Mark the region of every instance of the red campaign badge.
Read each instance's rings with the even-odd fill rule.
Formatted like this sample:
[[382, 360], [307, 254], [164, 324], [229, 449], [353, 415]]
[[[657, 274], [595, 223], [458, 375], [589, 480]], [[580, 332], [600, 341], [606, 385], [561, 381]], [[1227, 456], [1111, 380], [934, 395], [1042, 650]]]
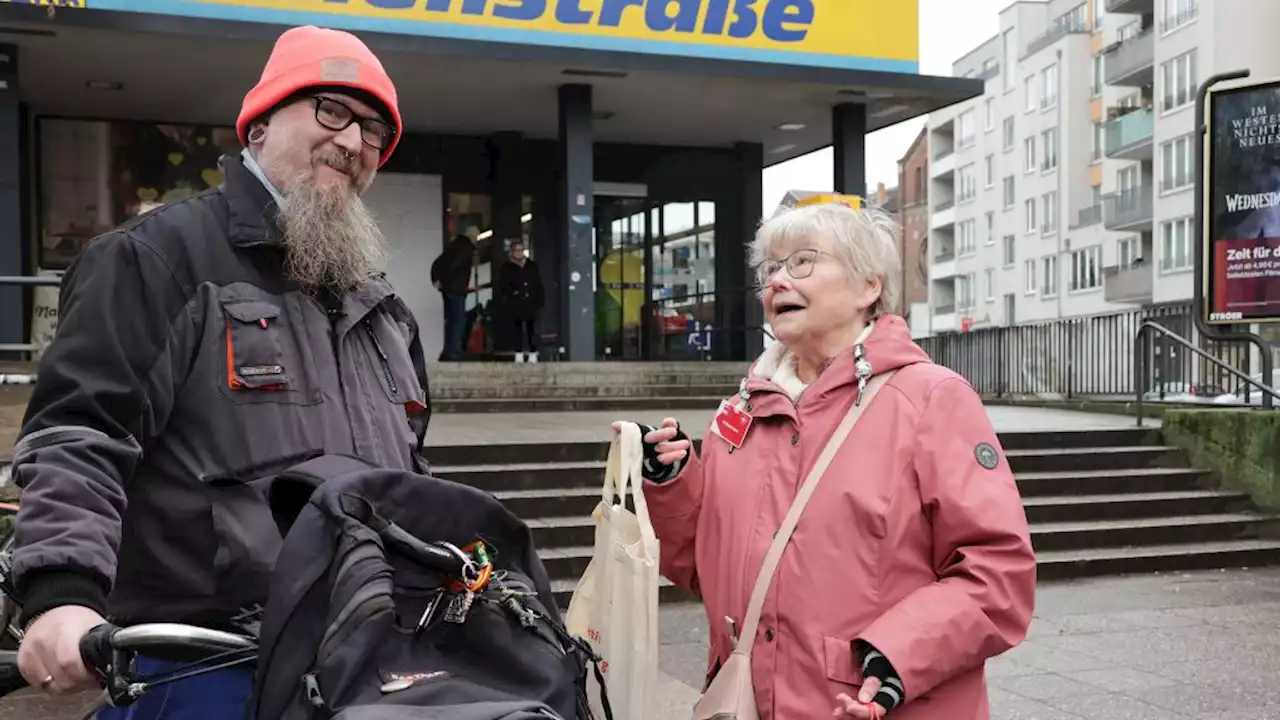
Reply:
[[753, 419], [750, 414], [733, 404], [722, 401], [711, 426], [712, 431], [723, 439], [736, 449], [742, 446]]

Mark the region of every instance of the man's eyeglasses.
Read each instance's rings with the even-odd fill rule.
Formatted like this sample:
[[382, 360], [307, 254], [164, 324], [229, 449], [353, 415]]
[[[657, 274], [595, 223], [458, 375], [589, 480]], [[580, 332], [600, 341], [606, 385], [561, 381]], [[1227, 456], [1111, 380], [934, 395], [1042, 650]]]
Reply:
[[359, 116], [354, 110], [342, 102], [332, 98], [323, 96], [315, 96], [311, 98], [315, 103], [315, 116], [318, 123], [327, 129], [334, 131], [342, 131], [353, 124], [359, 124], [363, 142], [376, 150], [383, 151], [388, 147], [395, 136], [395, 129], [389, 124], [377, 118]]
[[756, 279], [758, 286], [762, 288], [766, 286], [774, 275], [784, 267], [793, 279], [804, 279], [811, 275], [818, 256], [822, 251], [815, 249], [801, 249], [793, 252], [782, 260], [772, 260], [759, 263], [756, 267]]

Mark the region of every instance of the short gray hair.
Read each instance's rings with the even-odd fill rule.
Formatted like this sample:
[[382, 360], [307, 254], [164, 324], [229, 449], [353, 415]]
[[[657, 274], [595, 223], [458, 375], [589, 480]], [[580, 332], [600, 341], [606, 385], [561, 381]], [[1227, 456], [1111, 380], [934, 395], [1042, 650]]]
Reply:
[[750, 251], [752, 268], [771, 259], [771, 251], [779, 244], [821, 236], [828, 237], [836, 249], [835, 256], [843, 262], [851, 279], [869, 281], [878, 277], [882, 287], [880, 298], [868, 309], [871, 317], [896, 312], [902, 290], [901, 265], [897, 244], [898, 224], [891, 215], [879, 207], [867, 206], [857, 210], [839, 203], [826, 203], [786, 209], [763, 222], [757, 232]]

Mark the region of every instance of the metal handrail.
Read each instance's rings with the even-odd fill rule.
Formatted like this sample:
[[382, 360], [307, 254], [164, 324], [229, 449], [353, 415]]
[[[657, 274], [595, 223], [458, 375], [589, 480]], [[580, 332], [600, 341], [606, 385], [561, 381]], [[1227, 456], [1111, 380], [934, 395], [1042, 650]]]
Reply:
[[[1236, 377], [1261, 389], [1263, 409], [1273, 409], [1275, 399], [1280, 399], [1280, 394], [1270, 387], [1250, 377], [1218, 358], [1196, 347], [1193, 343], [1156, 322], [1148, 320], [1141, 325], [1136, 333], [1134, 352], [1134, 386], [1136, 397], [1137, 426], [1143, 427], [1143, 398], [1146, 386], [1144, 382], [1148, 346], [1143, 345], [1149, 337], [1148, 330], [1155, 330]], [[1264, 353], [1268, 352], [1267, 348], [1259, 346], [1260, 351]], [[1250, 337], [1244, 341], [1253, 342]]]
[[61, 278], [56, 276], [0, 276], [0, 285], [39, 286], [59, 286], [61, 283]]

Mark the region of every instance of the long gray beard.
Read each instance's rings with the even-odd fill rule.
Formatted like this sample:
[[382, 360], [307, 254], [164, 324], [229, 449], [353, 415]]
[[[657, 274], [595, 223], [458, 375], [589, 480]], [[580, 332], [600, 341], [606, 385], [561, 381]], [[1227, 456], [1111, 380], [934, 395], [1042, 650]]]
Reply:
[[279, 218], [286, 251], [285, 269], [290, 278], [309, 291], [328, 289], [340, 294], [348, 292], [383, 270], [386, 258], [385, 239], [371, 212], [353, 189], [337, 188], [326, 193], [310, 182], [293, 183], [288, 194], [286, 208]]

